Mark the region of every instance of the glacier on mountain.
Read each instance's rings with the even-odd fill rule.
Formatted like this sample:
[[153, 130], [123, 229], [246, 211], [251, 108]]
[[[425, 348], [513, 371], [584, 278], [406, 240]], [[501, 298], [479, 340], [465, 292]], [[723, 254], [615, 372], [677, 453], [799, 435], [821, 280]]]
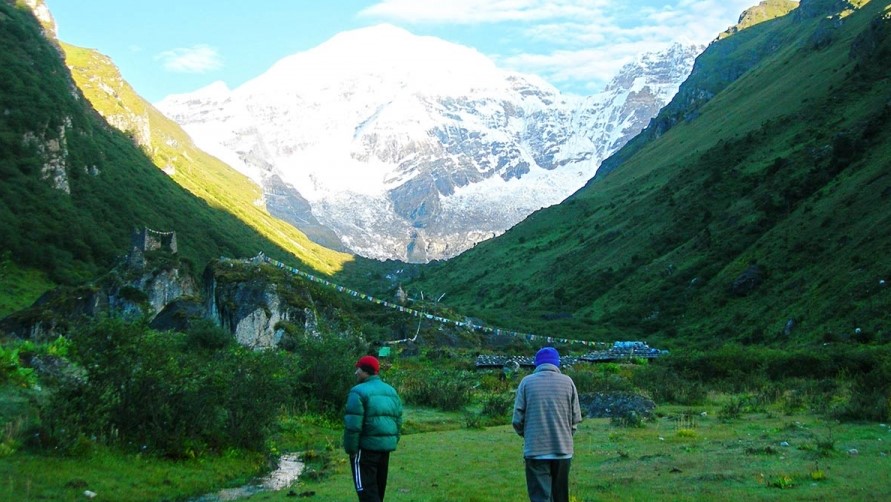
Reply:
[[[674, 45], [658, 53], [646, 54], [622, 68], [601, 93], [586, 97], [564, 95], [538, 77], [503, 70], [477, 51], [432, 37], [420, 37], [388, 24], [341, 33], [316, 48], [281, 59], [265, 73], [230, 91], [221, 81], [189, 94], [169, 96], [155, 106], [185, 129], [199, 147], [223, 160], [261, 185], [268, 196], [292, 189], [291, 199], [307, 202], [313, 216], [350, 251], [370, 258], [422, 262], [453, 257], [481, 241], [500, 234], [540, 208], [561, 202], [591, 179], [602, 161], [640, 131], [677, 91], [703, 47]], [[318, 242], [317, 229], [300, 227], [306, 215], [289, 214], [291, 204], [267, 204], [270, 212], [303, 230]]]

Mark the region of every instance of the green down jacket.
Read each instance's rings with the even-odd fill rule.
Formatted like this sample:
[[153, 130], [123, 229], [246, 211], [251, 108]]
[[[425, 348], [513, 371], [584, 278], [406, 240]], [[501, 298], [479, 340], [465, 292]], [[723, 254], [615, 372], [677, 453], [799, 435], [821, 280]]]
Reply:
[[351, 389], [347, 398], [344, 421], [344, 450], [349, 454], [356, 454], [359, 449], [377, 451], [395, 451], [400, 437], [402, 418], [402, 403], [395, 389], [381, 380], [379, 376], [373, 375]]

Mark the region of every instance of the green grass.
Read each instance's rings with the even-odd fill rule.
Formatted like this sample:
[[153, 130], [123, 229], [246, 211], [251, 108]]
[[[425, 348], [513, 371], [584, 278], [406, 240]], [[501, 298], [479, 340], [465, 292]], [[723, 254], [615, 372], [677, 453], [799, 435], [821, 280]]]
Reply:
[[[812, 414], [786, 414], [781, 404], [736, 408], [737, 413], [726, 413], [742, 396], [711, 394], [706, 404], [699, 406], [662, 405], [642, 428], [619, 428], [606, 419], [585, 419], [575, 437], [575, 453], [571, 475], [571, 491], [574, 501], [839, 500], [887, 500], [891, 495], [891, 427], [876, 423], [837, 423]], [[75, 458], [40, 455], [21, 450], [0, 459], [0, 501], [57, 500], [82, 500], [84, 489], [98, 493], [96, 500], [158, 501], [179, 500], [247, 484], [269, 466], [260, 454], [232, 451], [222, 456], [179, 461], [122, 453], [94, 446]], [[394, 501], [525, 501], [522, 441], [507, 424], [479, 429], [465, 429], [461, 414], [410, 406], [405, 409], [406, 433], [392, 457], [387, 499]], [[272, 452], [308, 452], [308, 473], [283, 491], [258, 493], [249, 500], [292, 500], [294, 494], [315, 493], [309, 500], [341, 502], [354, 499], [348, 463], [340, 445], [340, 420], [301, 415], [284, 418], [271, 444]], [[0, 418], [20, 414], [25, 405], [20, 392], [5, 392], [1, 400]]]
[[[576, 501], [639, 500], [887, 500], [891, 495], [891, 429], [875, 424], [831, 424], [809, 415], [750, 414], [727, 422], [717, 419], [717, 405], [693, 408], [672, 406], [656, 408], [661, 416], [643, 428], [616, 428], [606, 419], [585, 419], [576, 436], [576, 451], [571, 472], [571, 493]], [[391, 459], [388, 501], [526, 501], [522, 456], [522, 441], [508, 425], [480, 430], [453, 430], [405, 436]], [[332, 473], [321, 481], [300, 481], [289, 489], [297, 493], [315, 492], [314, 501], [342, 501], [354, 498], [346, 456], [341, 453]], [[251, 500], [290, 500], [286, 491], [260, 494]], [[832, 449], [820, 448], [827, 443], [832, 444]], [[847, 453], [856, 448], [857, 455]], [[694, 419], [680, 420], [685, 415]]]
[[265, 461], [256, 454], [202, 459], [176, 462], [148, 457], [126, 456], [99, 450], [88, 457], [66, 458], [17, 454], [0, 460], [0, 501], [31, 501], [42, 500], [65, 501], [85, 500], [84, 491], [88, 490], [99, 494], [94, 500], [130, 501], [169, 500], [186, 496], [197, 496], [216, 491], [221, 487], [240, 486], [265, 468]]
[[48, 280], [42, 271], [18, 266], [8, 260], [0, 261], [0, 319], [11, 313], [30, 306], [39, 296], [55, 286], [52, 282]]

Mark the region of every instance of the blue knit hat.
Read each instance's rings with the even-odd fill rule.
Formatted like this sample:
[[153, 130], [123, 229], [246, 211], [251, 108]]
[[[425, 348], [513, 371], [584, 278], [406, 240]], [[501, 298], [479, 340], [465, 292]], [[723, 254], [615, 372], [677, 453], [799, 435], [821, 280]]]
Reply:
[[560, 366], [560, 358], [559, 354], [555, 348], [551, 347], [544, 347], [537, 352], [534, 362], [536, 367], [542, 364], [547, 363], [552, 364], [558, 367]]

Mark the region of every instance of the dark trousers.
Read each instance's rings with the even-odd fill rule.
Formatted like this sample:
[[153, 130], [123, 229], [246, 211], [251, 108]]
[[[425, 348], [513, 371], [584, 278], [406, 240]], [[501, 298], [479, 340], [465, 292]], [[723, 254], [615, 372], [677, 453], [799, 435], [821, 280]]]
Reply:
[[525, 459], [525, 469], [528, 494], [531, 502], [569, 502], [569, 475], [571, 463], [571, 459], [542, 460], [538, 459]]
[[354, 485], [360, 502], [382, 502], [384, 498], [388, 476], [389, 452], [365, 450], [360, 449], [358, 453], [350, 456]]

